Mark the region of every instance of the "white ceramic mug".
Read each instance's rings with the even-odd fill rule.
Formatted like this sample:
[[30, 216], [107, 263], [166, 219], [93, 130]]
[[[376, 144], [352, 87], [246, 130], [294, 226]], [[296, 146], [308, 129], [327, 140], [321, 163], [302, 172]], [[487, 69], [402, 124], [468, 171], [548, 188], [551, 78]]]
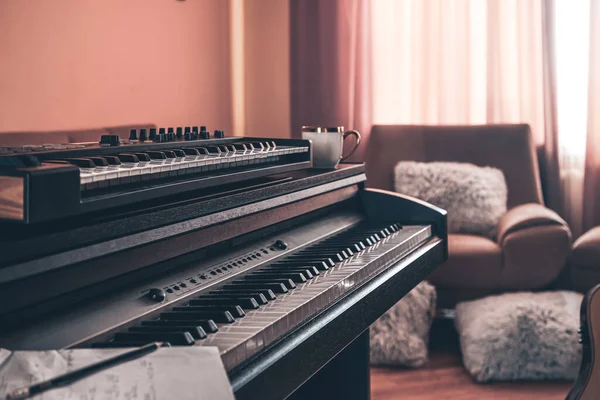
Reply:
[[[352, 155], [356, 150], [360, 144], [361, 137], [359, 132], [354, 130], [344, 131], [344, 126], [332, 127], [310, 126], [302, 126], [302, 137], [303, 139], [312, 141], [313, 162], [313, 168], [327, 168], [325, 169], [335, 168], [339, 163]], [[348, 155], [343, 156], [343, 145], [345, 138], [352, 135], [356, 137], [356, 142], [353, 148]]]

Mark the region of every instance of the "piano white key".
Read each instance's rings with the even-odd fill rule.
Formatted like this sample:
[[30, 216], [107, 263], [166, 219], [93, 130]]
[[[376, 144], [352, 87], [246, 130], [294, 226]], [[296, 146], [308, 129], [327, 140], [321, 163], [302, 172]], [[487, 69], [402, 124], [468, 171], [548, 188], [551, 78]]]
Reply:
[[[117, 166], [85, 168], [89, 171], [80, 170], [80, 182], [83, 186], [88, 183], [111, 180], [111, 184], [118, 184], [117, 179], [134, 176], [147, 176], [151, 179], [159, 179], [161, 174], [182, 170], [186, 171], [193, 168], [205, 167], [209, 170], [213, 170], [274, 162], [282, 155], [304, 152], [308, 151], [308, 147], [277, 147], [273, 141], [262, 141], [256, 145], [246, 144], [246, 150], [237, 150], [232, 145], [222, 146], [222, 152], [218, 155], [208, 154], [208, 150], [203, 149], [206, 154], [173, 158], [161, 160], [155, 159], [148, 162], [130, 163], [123, 163]], [[57, 145], [46, 145], [53, 147]]]
[[[296, 289], [290, 291], [256, 310], [247, 311], [245, 316], [228, 326], [197, 345], [214, 345], [220, 349], [226, 367], [230, 367], [250, 356], [279, 337], [276, 332], [287, 332], [341, 296], [359, 282], [363, 282], [367, 277], [383, 264], [403, 256], [405, 252], [431, 236], [431, 227], [410, 226], [396, 232], [363, 251], [356, 253], [348, 259], [308, 281], [298, 285]], [[247, 328], [254, 328], [262, 326], [265, 328], [261, 332], [248, 331]]]

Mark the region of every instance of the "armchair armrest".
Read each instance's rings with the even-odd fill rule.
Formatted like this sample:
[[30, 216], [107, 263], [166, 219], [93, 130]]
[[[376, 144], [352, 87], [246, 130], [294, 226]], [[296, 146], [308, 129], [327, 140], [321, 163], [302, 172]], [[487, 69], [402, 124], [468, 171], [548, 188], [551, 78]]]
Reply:
[[537, 203], [528, 203], [520, 205], [509, 210], [500, 220], [498, 224], [497, 235], [497, 243], [502, 247], [505, 240], [508, 235], [514, 232], [528, 228], [552, 225], [560, 225], [568, 227], [566, 222], [555, 212]]
[[498, 226], [498, 244], [501, 248], [503, 264], [502, 277], [503, 284], [506, 288], [515, 289], [528, 289], [542, 287], [555, 279], [566, 264], [566, 259], [570, 249], [572, 239], [570, 229], [564, 220], [554, 212], [537, 203], [521, 205], [509, 210], [500, 220]]

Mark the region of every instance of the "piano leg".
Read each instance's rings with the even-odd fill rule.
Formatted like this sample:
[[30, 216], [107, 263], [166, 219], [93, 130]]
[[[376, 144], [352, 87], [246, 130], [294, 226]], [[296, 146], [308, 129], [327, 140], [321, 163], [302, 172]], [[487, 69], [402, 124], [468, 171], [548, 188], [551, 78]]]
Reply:
[[365, 400], [370, 399], [369, 338], [369, 330], [367, 329], [306, 382], [287, 399], [292, 400], [302, 400], [306, 399], [317, 400], [333, 400], [342, 399]]

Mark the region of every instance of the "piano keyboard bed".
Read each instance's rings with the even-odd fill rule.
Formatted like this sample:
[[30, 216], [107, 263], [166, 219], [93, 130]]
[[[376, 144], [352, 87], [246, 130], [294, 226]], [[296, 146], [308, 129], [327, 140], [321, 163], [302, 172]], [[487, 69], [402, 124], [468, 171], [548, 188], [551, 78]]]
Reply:
[[80, 186], [82, 191], [98, 189], [160, 179], [182, 177], [205, 172], [277, 163], [283, 155], [303, 153], [309, 150], [305, 147], [276, 146], [265, 142], [248, 143], [247, 149], [245, 144], [213, 146], [159, 151], [152, 151], [136, 153], [125, 153], [112, 156], [70, 159], [53, 161], [48, 162], [67, 162], [78, 166], [80, 173]]
[[163, 311], [158, 319], [142, 320], [137, 325], [115, 333], [108, 341], [91, 343], [96, 347], [125, 347], [138, 346], [154, 341], [167, 341], [173, 345], [199, 345], [218, 346], [225, 366], [230, 369], [266, 347], [278, 339], [282, 333], [290, 331], [355, 289], [359, 283], [365, 282], [369, 276], [404, 256], [427, 241], [432, 235], [431, 226], [401, 226], [397, 224], [363, 222], [344, 231], [291, 254], [282, 260], [251, 270], [246, 274], [226, 282], [219, 287], [199, 292], [186, 304]]

